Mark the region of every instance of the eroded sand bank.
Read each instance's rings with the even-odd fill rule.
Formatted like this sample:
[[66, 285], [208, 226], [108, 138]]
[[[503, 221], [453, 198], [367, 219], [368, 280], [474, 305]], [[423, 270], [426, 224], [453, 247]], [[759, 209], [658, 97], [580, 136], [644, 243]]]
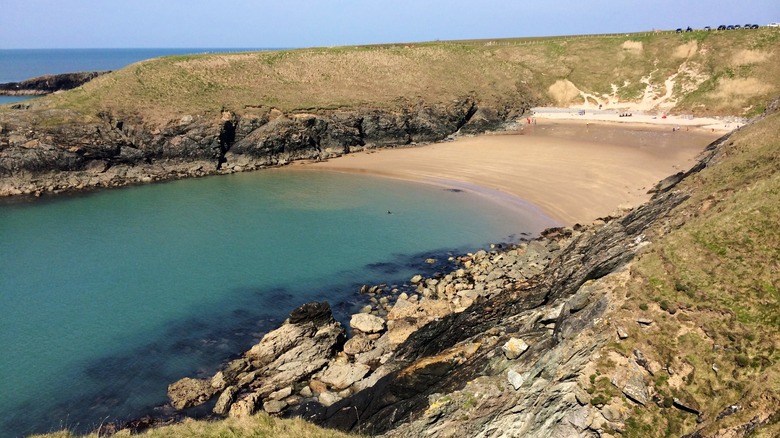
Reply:
[[650, 196], [646, 192], [663, 178], [691, 167], [705, 146], [724, 134], [709, 129], [685, 128], [672, 132], [668, 127], [622, 123], [564, 121], [538, 118], [536, 124], [526, 125], [522, 129], [487, 135], [460, 138], [454, 141], [409, 148], [391, 149], [352, 154], [324, 162], [295, 164], [297, 168], [361, 173], [433, 183], [463, 189], [469, 189], [493, 196], [519, 198], [540, 208], [544, 213], [563, 224], [587, 223], [613, 212], [618, 208], [629, 208], [645, 202]]

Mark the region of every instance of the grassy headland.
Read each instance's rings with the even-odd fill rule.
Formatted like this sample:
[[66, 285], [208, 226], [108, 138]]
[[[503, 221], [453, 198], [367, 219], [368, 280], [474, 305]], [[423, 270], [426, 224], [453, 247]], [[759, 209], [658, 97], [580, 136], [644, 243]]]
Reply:
[[140, 62], [96, 79], [82, 87], [39, 100], [35, 105], [72, 109], [90, 117], [102, 111], [128, 116], [139, 116], [153, 125], [188, 114], [214, 113], [226, 108], [240, 114], [259, 108], [276, 108], [284, 112], [297, 112], [368, 107], [391, 109], [419, 102], [445, 103], [468, 94], [483, 102], [501, 102], [521, 94], [539, 103], [565, 106], [599, 102], [615, 106], [647, 106], [683, 113], [714, 115], [752, 115], [760, 113], [766, 101], [780, 93], [780, 29], [766, 28], [725, 32], [653, 33], [525, 39], [458, 41], [352, 47], [317, 48], [261, 52], [173, 56]]

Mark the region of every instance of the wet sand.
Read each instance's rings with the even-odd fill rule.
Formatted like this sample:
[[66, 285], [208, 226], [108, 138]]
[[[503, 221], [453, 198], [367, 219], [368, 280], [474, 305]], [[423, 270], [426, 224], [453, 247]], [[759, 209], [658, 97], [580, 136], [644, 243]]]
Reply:
[[706, 146], [724, 133], [706, 129], [686, 128], [673, 132], [667, 127], [626, 123], [564, 121], [545, 119], [514, 131], [459, 138], [454, 141], [420, 146], [355, 153], [324, 162], [295, 164], [296, 168], [361, 173], [424, 182], [473, 191], [504, 199], [514, 197], [534, 205], [562, 225], [584, 224], [612, 213], [617, 209], [625, 209], [639, 205], [649, 199], [648, 190], [664, 177], [689, 169]]

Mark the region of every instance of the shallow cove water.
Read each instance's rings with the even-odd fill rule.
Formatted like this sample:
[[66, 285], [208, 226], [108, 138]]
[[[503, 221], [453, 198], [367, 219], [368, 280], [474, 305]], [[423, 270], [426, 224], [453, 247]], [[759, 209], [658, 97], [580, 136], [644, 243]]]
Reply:
[[432, 268], [423, 262], [428, 257], [437, 258], [439, 268], [449, 254], [477, 250], [492, 242], [517, 241], [555, 223], [533, 211], [507, 205], [466, 190], [364, 176], [324, 172], [275, 169], [266, 171], [180, 181], [25, 202], [0, 203], [0, 386], [0, 437], [69, 428], [88, 431], [105, 421], [132, 419], [152, 412], [166, 401], [166, 385], [184, 376], [209, 375], [225, 360], [251, 346], [264, 333], [279, 324], [296, 305], [315, 300], [328, 300], [342, 323], [364, 303], [357, 290], [361, 284], [401, 284], [415, 273]]

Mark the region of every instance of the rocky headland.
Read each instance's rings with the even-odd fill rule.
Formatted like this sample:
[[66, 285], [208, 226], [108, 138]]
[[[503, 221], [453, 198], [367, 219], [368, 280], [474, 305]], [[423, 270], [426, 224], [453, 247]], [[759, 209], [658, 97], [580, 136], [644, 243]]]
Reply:
[[80, 86], [103, 74], [111, 73], [109, 71], [100, 71], [96, 72], [79, 72], [48, 75], [41, 76], [29, 79], [20, 82], [0, 83], [0, 95], [11, 96], [40, 96], [60, 91], [69, 90]]
[[498, 128], [521, 115], [530, 108], [531, 102], [518, 97], [513, 103], [500, 106], [485, 105], [466, 97], [445, 105], [409, 104], [396, 111], [373, 109], [346, 111], [319, 111], [307, 113], [285, 113], [273, 108], [258, 110], [247, 117], [226, 110], [217, 116], [185, 116], [160, 128], [152, 128], [103, 113], [97, 122], [51, 125], [48, 120], [76, 118], [72, 111], [51, 109], [32, 116], [23, 109], [0, 115], [0, 196], [53, 194], [91, 188], [114, 187], [180, 178], [229, 173], [283, 165], [296, 160], [323, 160], [367, 149], [404, 146], [443, 140], [456, 133], [474, 134]]

